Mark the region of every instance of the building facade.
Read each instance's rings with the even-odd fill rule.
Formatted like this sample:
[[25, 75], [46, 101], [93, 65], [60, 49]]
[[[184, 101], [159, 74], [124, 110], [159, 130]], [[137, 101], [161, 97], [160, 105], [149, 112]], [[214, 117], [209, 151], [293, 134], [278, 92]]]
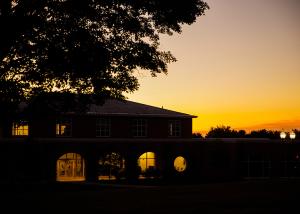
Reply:
[[128, 101], [108, 100], [103, 106], [91, 105], [86, 113], [67, 112], [67, 113], [30, 119], [24, 115], [17, 119], [1, 123], [0, 148], [1, 179], [7, 181], [54, 181], [58, 182], [71, 181], [101, 182], [108, 181], [136, 181], [140, 179], [172, 181], [195, 181], [219, 179], [256, 178], [263, 178], [284, 177], [288, 178], [300, 176], [300, 143], [296, 141], [280, 141], [265, 139], [192, 139], [192, 120], [195, 116]]

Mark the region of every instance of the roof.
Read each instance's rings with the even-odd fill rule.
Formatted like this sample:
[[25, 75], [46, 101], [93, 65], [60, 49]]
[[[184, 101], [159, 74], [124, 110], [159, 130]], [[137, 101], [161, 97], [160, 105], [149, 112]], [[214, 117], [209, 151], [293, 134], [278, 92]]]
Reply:
[[152, 106], [139, 103], [126, 100], [123, 101], [110, 99], [112, 100], [106, 100], [106, 101], [103, 105], [99, 105], [91, 104], [89, 109], [86, 114], [104, 115], [125, 116], [131, 116], [156, 117], [167, 117], [172, 118], [170, 117], [183, 118], [195, 118], [198, 116], [191, 115], [162, 108]]

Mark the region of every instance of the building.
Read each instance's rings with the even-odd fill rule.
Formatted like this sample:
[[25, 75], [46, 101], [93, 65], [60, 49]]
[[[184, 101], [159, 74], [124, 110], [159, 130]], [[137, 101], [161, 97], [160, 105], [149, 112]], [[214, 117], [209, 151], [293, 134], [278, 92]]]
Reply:
[[300, 177], [300, 143], [296, 141], [280, 141], [265, 139], [192, 139], [192, 120], [195, 116], [129, 101], [108, 100], [103, 106], [90, 105], [87, 112], [83, 113], [69, 112], [62, 114], [41, 116], [30, 119], [26, 114], [21, 116], [16, 120], [7, 121], [1, 125], [0, 150], [1, 179], [7, 181], [88, 181], [92, 182], [111, 181], [135, 181], [139, 179], [159, 179], [167, 181], [196, 181], [218, 179], [233, 179], [251, 177], [269, 178], [276, 177]]
[[[25, 114], [16, 120], [12, 120], [2, 125], [1, 143], [5, 148], [2, 157], [7, 157], [3, 162], [7, 177], [13, 174], [10, 169], [19, 169], [18, 174], [24, 179], [28, 178], [47, 179], [61, 181], [87, 180], [98, 180], [123, 179], [136, 176], [140, 178], [157, 177], [160, 166], [157, 157], [158, 149], [153, 146], [158, 144], [192, 140], [192, 120], [195, 116], [128, 101], [108, 100], [103, 106], [90, 105], [88, 111], [84, 113], [69, 112], [62, 114], [41, 117], [30, 119]], [[5, 154], [17, 156], [14, 161]], [[148, 147], [148, 150], [140, 154], [140, 151]], [[129, 162], [135, 156], [134, 164]], [[177, 164], [185, 161], [179, 159]], [[136, 175], [130, 175], [133, 170]], [[182, 169], [183, 165], [178, 167]]]

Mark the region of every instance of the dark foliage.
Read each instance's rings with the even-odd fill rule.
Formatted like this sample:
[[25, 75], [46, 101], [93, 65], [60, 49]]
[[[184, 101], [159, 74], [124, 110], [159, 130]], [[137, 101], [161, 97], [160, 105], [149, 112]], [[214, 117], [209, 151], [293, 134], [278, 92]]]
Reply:
[[167, 64], [176, 60], [169, 51], [159, 51], [159, 38], [160, 34], [180, 33], [183, 24], [191, 24], [208, 9], [208, 5], [201, 0], [179, 1], [175, 0], [44, 0], [0, 0], [0, 23], [1, 29], [0, 52], [0, 103], [6, 103], [19, 102], [43, 94], [55, 91], [70, 94], [90, 94], [102, 99], [106, 97], [124, 98], [123, 92], [132, 92], [138, 88], [138, 81], [134, 74], [135, 69], [149, 70], [153, 76], [159, 73], [167, 73]]
[[262, 129], [263, 130], [251, 131], [251, 133], [247, 135], [247, 137], [252, 138], [264, 138], [275, 139], [279, 139], [280, 137], [280, 132], [278, 131], [274, 131], [270, 130]]
[[[254, 130], [249, 133], [246, 133], [245, 130], [241, 130], [237, 131], [233, 129], [232, 130], [230, 126], [219, 126], [215, 127], [212, 127], [208, 133], [207, 132], [206, 138], [261, 138], [276, 139], [280, 139], [280, 131], [268, 130], [264, 129], [258, 130]], [[296, 135], [296, 139], [300, 139], [300, 131], [296, 129], [292, 130]], [[287, 132], [287, 139], [289, 139], [289, 132]]]
[[234, 138], [245, 137], [245, 131], [243, 130], [237, 131], [233, 129], [232, 130], [230, 126], [218, 126], [216, 127], [212, 127], [208, 133], [207, 132], [206, 138]]
[[192, 134], [193, 138], [201, 138], [202, 140], [203, 137], [201, 133], [194, 133]]

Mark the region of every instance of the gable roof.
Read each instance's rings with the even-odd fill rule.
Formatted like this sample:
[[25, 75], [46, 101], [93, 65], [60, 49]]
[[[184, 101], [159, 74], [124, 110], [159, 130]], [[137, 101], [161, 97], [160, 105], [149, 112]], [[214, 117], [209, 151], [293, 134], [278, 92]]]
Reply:
[[106, 102], [102, 105], [96, 105], [94, 104], [90, 105], [89, 109], [87, 113], [88, 114], [103, 115], [126, 116], [158, 117], [162, 117], [187, 118], [195, 118], [198, 116], [191, 115], [162, 108], [152, 106], [139, 103], [126, 100], [123, 101], [110, 99], [111, 100], [106, 100]]

